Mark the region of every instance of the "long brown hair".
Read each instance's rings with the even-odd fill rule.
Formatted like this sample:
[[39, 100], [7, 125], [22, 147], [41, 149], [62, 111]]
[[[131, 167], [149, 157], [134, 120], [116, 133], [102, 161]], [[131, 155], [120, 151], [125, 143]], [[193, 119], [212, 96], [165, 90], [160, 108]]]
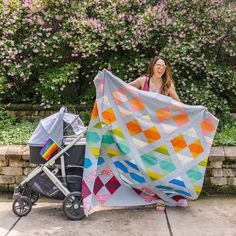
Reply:
[[160, 93], [166, 95], [168, 95], [170, 87], [173, 82], [171, 70], [170, 66], [167, 60], [162, 56], [155, 56], [155, 57], [151, 59], [148, 69], [148, 74], [150, 77], [150, 79], [153, 75], [154, 74], [153, 69], [154, 66], [157, 61], [157, 60], [162, 59], [165, 63], [166, 67], [167, 66], [163, 75], [162, 76], [162, 84]]

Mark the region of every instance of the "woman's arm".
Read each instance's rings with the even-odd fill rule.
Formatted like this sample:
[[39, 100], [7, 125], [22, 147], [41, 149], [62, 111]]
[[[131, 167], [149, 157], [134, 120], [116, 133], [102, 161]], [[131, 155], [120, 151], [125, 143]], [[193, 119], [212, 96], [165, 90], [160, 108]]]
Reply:
[[168, 96], [169, 96], [175, 100], [181, 102], [176, 92], [174, 84], [172, 83], [170, 88]]
[[143, 83], [143, 77], [140, 77], [135, 80], [129, 83], [129, 85], [130, 85], [137, 88], [138, 89], [142, 89]]

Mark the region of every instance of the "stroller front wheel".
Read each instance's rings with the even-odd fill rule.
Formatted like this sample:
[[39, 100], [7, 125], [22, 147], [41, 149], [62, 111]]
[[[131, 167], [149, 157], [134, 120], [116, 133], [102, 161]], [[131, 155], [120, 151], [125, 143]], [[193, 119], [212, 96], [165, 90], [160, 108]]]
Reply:
[[31, 203], [34, 205], [38, 200], [40, 196], [40, 194], [32, 191], [28, 188], [25, 188], [24, 190], [23, 188], [22, 195], [30, 199]]
[[32, 207], [32, 203], [30, 199], [24, 196], [23, 195], [20, 199], [19, 201], [19, 199], [15, 199], [12, 206], [12, 211], [13, 209], [14, 214], [20, 217], [25, 216], [31, 211]]
[[32, 204], [35, 204], [38, 200], [40, 196], [38, 193], [32, 192], [29, 197], [30, 199]]
[[63, 210], [66, 217], [71, 220], [80, 220], [84, 218], [85, 217], [84, 210], [82, 206], [82, 200], [81, 193], [79, 192], [73, 192], [71, 193], [65, 197], [63, 204]]

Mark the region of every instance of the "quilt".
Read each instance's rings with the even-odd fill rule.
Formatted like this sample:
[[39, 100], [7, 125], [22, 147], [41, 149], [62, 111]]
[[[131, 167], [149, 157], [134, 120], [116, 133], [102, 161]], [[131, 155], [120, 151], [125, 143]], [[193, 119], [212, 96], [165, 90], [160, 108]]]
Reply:
[[96, 91], [96, 98], [86, 136], [86, 145], [82, 186], [82, 195], [84, 211], [87, 217], [95, 206], [133, 206], [153, 204], [161, 201], [170, 206], [176, 206], [181, 205], [181, 201], [188, 199], [197, 199], [201, 192], [209, 154], [219, 121], [215, 116], [208, 111], [206, 107], [199, 105], [188, 105], [161, 94], [139, 90], [126, 83], [108, 71], [99, 72], [94, 80]]

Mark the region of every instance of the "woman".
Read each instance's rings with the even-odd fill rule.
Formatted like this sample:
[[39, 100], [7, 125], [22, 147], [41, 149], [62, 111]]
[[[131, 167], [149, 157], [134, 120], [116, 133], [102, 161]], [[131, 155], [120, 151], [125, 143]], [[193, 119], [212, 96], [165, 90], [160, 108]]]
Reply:
[[170, 66], [166, 59], [165, 58], [160, 56], [155, 56], [151, 61], [149, 65], [148, 72], [148, 74], [142, 76], [135, 80], [130, 83], [129, 84], [139, 89], [141, 89], [145, 91], [156, 92], [171, 97], [177, 101], [181, 101], [180, 100], [176, 92], [174, 84], [172, 78]]
[[[130, 83], [129, 84], [137, 88], [145, 91], [156, 92], [170, 97], [180, 102], [180, 100], [176, 92], [174, 84], [172, 78], [170, 66], [166, 59], [164, 57], [160, 56], [155, 56], [150, 62], [148, 69], [148, 74], [142, 76], [138, 78]], [[156, 209], [157, 211], [161, 211], [165, 209], [165, 205], [163, 201], [161, 204], [161, 202], [156, 205]], [[182, 200], [182, 202], [181, 206], [185, 207], [189, 206], [186, 200]]]
[[[170, 97], [180, 102], [180, 100], [176, 92], [174, 84], [172, 78], [170, 66], [166, 59], [164, 57], [160, 56], [155, 56], [150, 62], [148, 69], [148, 74], [142, 76], [135, 80], [130, 83], [129, 84], [137, 88], [145, 91], [156, 92]], [[164, 202], [163, 203], [159, 203], [155, 206], [157, 211], [161, 211], [165, 209], [165, 205]], [[185, 207], [189, 205], [188, 204], [186, 200], [183, 200], [183, 201], [181, 205]]]
[[[137, 88], [145, 91], [156, 92], [157, 92], [164, 95], [169, 96], [176, 100], [180, 102], [180, 100], [176, 92], [174, 84], [172, 78], [170, 66], [166, 59], [164, 57], [160, 56], [155, 56], [150, 62], [148, 69], [148, 74], [144, 75], [129, 83], [131, 85]], [[163, 211], [165, 208], [165, 204], [164, 202], [160, 202], [156, 204], [156, 210], [159, 211]], [[182, 202], [179, 206], [187, 207], [188, 205], [187, 200], [183, 199], [182, 198]]]

